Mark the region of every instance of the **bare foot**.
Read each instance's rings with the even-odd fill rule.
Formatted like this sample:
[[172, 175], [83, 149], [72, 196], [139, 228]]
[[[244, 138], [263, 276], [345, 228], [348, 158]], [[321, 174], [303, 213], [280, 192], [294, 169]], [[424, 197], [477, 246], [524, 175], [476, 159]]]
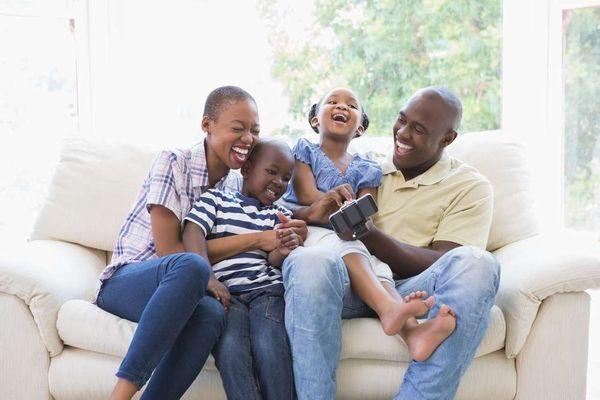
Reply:
[[394, 335], [399, 333], [408, 318], [415, 317], [425, 314], [434, 306], [435, 300], [433, 296], [424, 299], [427, 294], [425, 291], [419, 291], [417, 292], [413, 292], [409, 295], [404, 297], [404, 302], [394, 302], [382, 312], [379, 316], [384, 332], [388, 335]]
[[449, 306], [444, 304], [441, 307], [436, 317], [423, 323], [419, 324], [414, 327], [404, 329], [402, 335], [408, 347], [409, 352], [412, 358], [416, 361], [424, 361], [429, 358], [438, 346], [454, 331], [456, 324], [456, 317], [454, 312]]

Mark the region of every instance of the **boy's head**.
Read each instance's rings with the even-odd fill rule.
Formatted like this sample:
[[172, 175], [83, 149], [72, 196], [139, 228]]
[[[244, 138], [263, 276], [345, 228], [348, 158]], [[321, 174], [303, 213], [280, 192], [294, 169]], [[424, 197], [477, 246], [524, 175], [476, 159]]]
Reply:
[[202, 129], [206, 134], [207, 150], [207, 157], [214, 157], [227, 167], [231, 169], [238, 169], [243, 165], [252, 149], [257, 142], [260, 129], [258, 113], [256, 103], [250, 94], [241, 88], [233, 86], [224, 86], [216, 89], [210, 93], [206, 100], [202, 122]]
[[258, 144], [251, 154], [248, 160], [243, 166], [241, 170], [244, 180], [242, 190], [244, 195], [258, 199], [260, 203], [266, 205], [271, 204], [280, 198], [286, 191], [293, 172], [295, 160], [292, 152], [289, 146], [284, 142], [280, 140], [269, 140]]

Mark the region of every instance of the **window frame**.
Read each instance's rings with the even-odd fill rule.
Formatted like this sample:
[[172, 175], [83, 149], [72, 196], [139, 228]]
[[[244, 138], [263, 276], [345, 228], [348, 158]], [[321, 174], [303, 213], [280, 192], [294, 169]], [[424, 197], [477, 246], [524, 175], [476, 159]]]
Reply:
[[553, 231], [565, 229], [564, 206], [564, 146], [565, 142], [564, 133], [564, 80], [563, 53], [564, 43], [562, 21], [563, 10], [600, 6], [600, 0], [526, 0], [519, 2], [503, 0], [503, 104], [502, 129], [507, 132], [518, 135], [528, 149], [528, 159], [532, 172], [532, 187], [541, 228]]

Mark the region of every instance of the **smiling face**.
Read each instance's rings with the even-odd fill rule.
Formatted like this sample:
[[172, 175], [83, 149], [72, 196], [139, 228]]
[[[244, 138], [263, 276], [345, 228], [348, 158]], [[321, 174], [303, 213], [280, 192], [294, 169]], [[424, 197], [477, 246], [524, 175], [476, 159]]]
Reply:
[[294, 167], [294, 158], [292, 152], [286, 144], [277, 142], [273, 143], [267, 142], [259, 145], [254, 151], [251, 158], [242, 168], [242, 174], [244, 178], [242, 190], [242, 194], [258, 199], [262, 205], [270, 205], [281, 197], [287, 189]]
[[258, 141], [258, 137], [260, 129], [258, 113], [256, 105], [252, 100], [240, 100], [226, 103], [222, 106], [217, 118], [213, 119], [207, 116], [203, 116], [202, 127], [207, 135], [206, 139], [210, 156], [214, 155], [223, 165], [230, 169], [238, 169], [245, 163], [251, 150]]
[[396, 168], [402, 172], [406, 180], [410, 180], [426, 171], [440, 160], [443, 151], [456, 137], [454, 126], [456, 118], [456, 112], [444, 99], [435, 92], [428, 90], [424, 90], [414, 94], [401, 111], [393, 127], [394, 141], [394, 148], [393, 161]]
[[350, 139], [356, 136], [360, 136], [364, 131], [362, 124], [363, 109], [358, 98], [351, 90], [344, 88], [338, 88], [332, 90], [323, 98], [318, 107], [316, 115], [310, 119], [310, 123], [313, 128], [317, 128], [320, 134], [327, 136], [332, 135], [346, 137]]

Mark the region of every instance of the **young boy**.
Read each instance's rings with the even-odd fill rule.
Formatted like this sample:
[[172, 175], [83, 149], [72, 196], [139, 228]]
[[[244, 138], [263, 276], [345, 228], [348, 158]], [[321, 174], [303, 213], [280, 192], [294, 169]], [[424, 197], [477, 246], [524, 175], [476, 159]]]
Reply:
[[[215, 263], [212, 267], [215, 277], [226, 286], [231, 296], [228, 303], [227, 325], [214, 350], [216, 365], [220, 372], [228, 399], [294, 399], [294, 389], [291, 354], [284, 324], [284, 306], [282, 273], [278, 268], [289, 253], [303, 243], [304, 238], [291, 229], [279, 231], [279, 247], [267, 253], [261, 250], [246, 251]], [[285, 193], [294, 168], [294, 158], [290, 148], [282, 141], [268, 141], [257, 145], [242, 168], [243, 183], [241, 192], [230, 193], [217, 189], [211, 189], [201, 195], [185, 219], [183, 238], [186, 249], [206, 255], [207, 240], [273, 229], [291, 215], [290, 211], [273, 203]], [[220, 300], [227, 306], [225, 299]]]

